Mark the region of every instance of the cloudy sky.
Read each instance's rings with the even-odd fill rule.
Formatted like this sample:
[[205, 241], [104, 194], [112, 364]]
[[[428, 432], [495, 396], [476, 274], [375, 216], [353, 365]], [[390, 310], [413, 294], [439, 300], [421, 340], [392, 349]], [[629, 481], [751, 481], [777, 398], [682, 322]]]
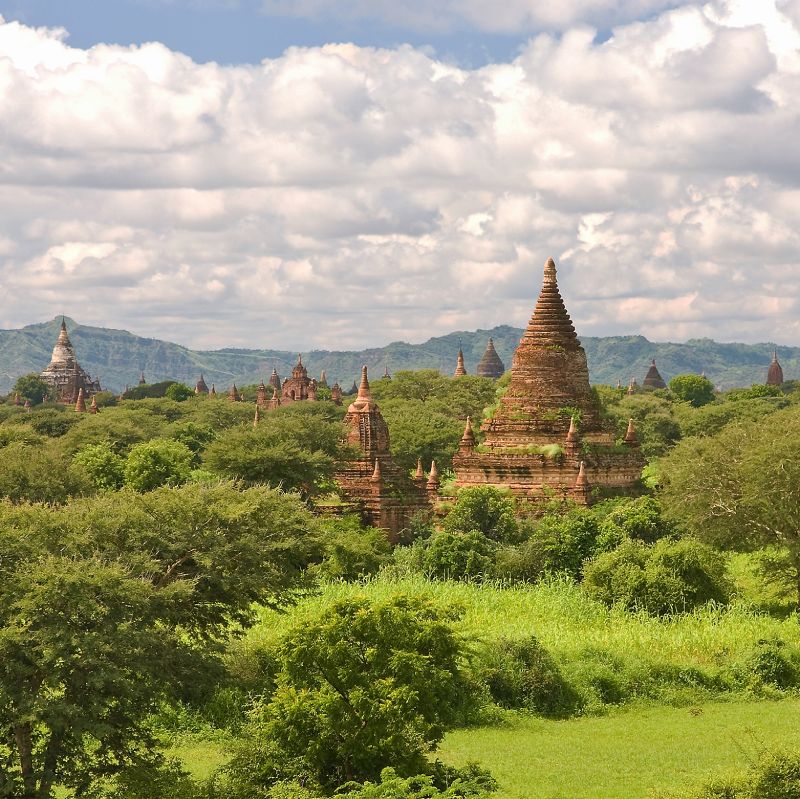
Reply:
[[358, 348], [499, 324], [525, 324], [538, 291], [543, 261], [555, 256], [566, 302], [582, 335], [643, 334], [654, 340], [716, 339], [800, 344], [800, 0], [714, 0], [705, 4], [650, 0], [274, 0], [0, 0], [0, 327], [15, 327], [65, 313], [84, 323], [125, 329], [198, 347]]

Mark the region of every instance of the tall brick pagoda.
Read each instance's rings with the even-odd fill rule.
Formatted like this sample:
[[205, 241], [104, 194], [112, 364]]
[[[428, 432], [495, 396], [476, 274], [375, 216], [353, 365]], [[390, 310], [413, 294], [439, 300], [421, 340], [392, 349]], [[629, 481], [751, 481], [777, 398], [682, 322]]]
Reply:
[[612, 492], [632, 490], [640, 476], [644, 461], [638, 447], [628, 446], [622, 453], [615, 445], [614, 433], [601, 418], [599, 403], [590, 388], [586, 356], [558, 289], [555, 262], [550, 258], [545, 265], [543, 285], [533, 314], [513, 356], [510, 384], [493, 416], [480, 427], [486, 434], [483, 444], [477, 448], [471, 430], [467, 431], [453, 460], [457, 486], [491, 485], [509, 488], [518, 498], [536, 501], [551, 493], [583, 503], [591, 501], [593, 488]]
[[773, 352], [772, 360], [769, 367], [767, 376], [766, 385], [781, 386], [784, 381], [783, 371], [777, 357], [777, 352], [775, 349]]
[[72, 404], [78, 402], [78, 395], [82, 391], [84, 397], [90, 397], [102, 390], [98, 379], [92, 379], [78, 364], [74, 348], [70, 340], [64, 319], [62, 318], [59, 334], [53, 350], [50, 363], [40, 374], [41, 378], [54, 390], [57, 400], [64, 403]]
[[651, 390], [660, 389], [666, 389], [667, 385], [658, 370], [656, 364], [655, 359], [651, 359], [651, 364], [645, 377], [643, 383], [643, 388]]
[[344, 421], [347, 442], [356, 453], [354, 457], [343, 464], [337, 472], [336, 479], [348, 499], [359, 504], [366, 523], [389, 530], [389, 537], [396, 540], [397, 535], [408, 523], [411, 517], [419, 510], [430, 507], [428, 495], [424, 487], [409, 479], [402, 470], [394, 464], [390, 452], [388, 427], [371, 395], [367, 367], [363, 365], [361, 381], [356, 398], [349, 406]]
[[488, 377], [494, 379], [502, 377], [505, 371], [505, 367], [496, 350], [493, 343], [491, 336], [488, 341], [486, 349], [476, 369], [476, 375], [483, 377]]

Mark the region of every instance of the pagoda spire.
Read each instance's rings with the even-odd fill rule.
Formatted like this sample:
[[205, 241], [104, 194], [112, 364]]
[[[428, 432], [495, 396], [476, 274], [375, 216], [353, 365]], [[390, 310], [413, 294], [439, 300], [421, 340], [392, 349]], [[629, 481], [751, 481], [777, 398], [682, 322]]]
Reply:
[[99, 410], [96, 399], [96, 396], [92, 395], [92, 401], [87, 411], [92, 414], [97, 414]]
[[568, 344], [574, 347], [577, 342], [576, 332], [559, 291], [556, 266], [553, 258], [548, 258], [544, 267], [542, 287], [532, 316], [520, 342], [521, 346], [529, 342], [547, 346]]
[[580, 448], [580, 440], [574, 414], [570, 419], [570, 425], [566, 437], [564, 447], [565, 453], [571, 457], [573, 457], [577, 455]]
[[779, 386], [784, 382], [784, 378], [782, 368], [778, 360], [777, 354], [777, 350], [773, 350], [772, 359], [769, 368], [766, 384], [769, 385]]
[[234, 402], [239, 400], [239, 394], [235, 382], [234, 382], [228, 392], [228, 399]]
[[87, 408], [85, 402], [84, 390], [81, 386], [79, 389], [75, 406], [75, 411], [78, 413], [83, 413], [87, 411]]
[[417, 465], [414, 479], [418, 481], [420, 480], [425, 481], [425, 476], [421, 457], [418, 457]]
[[432, 460], [429, 474], [427, 482], [427, 487], [429, 491], [438, 491], [440, 484], [439, 473], [435, 460]]
[[366, 365], [362, 366], [361, 381], [358, 390], [358, 394], [357, 396], [358, 400], [362, 400], [371, 401], [371, 392], [368, 377], [368, 369]]
[[460, 345], [457, 356], [457, 365], [454, 372], [453, 377], [455, 378], [467, 375], [467, 371], [465, 367], [463, 352]]
[[501, 378], [505, 371], [505, 366], [496, 351], [492, 337], [489, 337], [486, 349], [476, 369], [476, 374], [481, 377], [486, 377], [496, 379]]
[[625, 435], [623, 439], [624, 444], [633, 448], [641, 446], [636, 433], [633, 418], [630, 418], [628, 424]]
[[371, 478], [371, 482], [375, 483], [379, 483], [382, 481], [382, 477], [380, 460], [376, 458], [375, 463], [374, 470]]
[[467, 415], [465, 428], [460, 441], [459, 450], [470, 450], [475, 449], [476, 441], [471, 422], [471, 417]]

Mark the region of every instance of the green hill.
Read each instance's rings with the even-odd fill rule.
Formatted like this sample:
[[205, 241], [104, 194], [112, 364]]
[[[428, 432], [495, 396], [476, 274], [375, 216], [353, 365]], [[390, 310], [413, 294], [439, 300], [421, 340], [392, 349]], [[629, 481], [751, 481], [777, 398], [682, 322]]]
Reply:
[[[68, 319], [67, 324], [80, 364], [93, 376], [98, 375], [103, 385], [115, 391], [137, 383], [142, 371], [149, 383], [172, 378], [193, 385], [201, 372], [222, 391], [233, 382], [242, 385], [268, 378], [274, 365], [282, 376], [287, 376], [298, 355], [294, 352], [267, 349], [257, 350], [231, 349], [196, 351], [173, 343], [137, 336], [127, 331], [84, 326]], [[588, 358], [592, 382], [614, 384], [619, 378], [625, 385], [632, 375], [641, 383], [653, 356], [666, 381], [676, 374], [704, 371], [714, 383], [724, 389], [764, 381], [774, 344], [719, 343], [709, 339], [691, 340], [685, 343], [654, 343], [641, 336], [582, 338]], [[490, 330], [458, 331], [417, 344], [394, 342], [386, 346], [359, 351], [312, 351], [302, 355], [310, 374], [317, 376], [325, 369], [330, 383], [337, 379], [346, 390], [358, 376], [361, 365], [366, 363], [376, 378], [387, 364], [391, 372], [406, 369], [434, 368], [450, 374], [454, 368], [458, 346], [462, 346], [468, 371], [473, 374], [490, 335], [507, 368], [523, 330], [501, 325]], [[0, 392], [8, 392], [19, 375], [43, 369], [48, 364], [60, 323], [60, 316], [48, 322], [30, 325], [18, 330], [0, 330]], [[800, 347], [777, 347], [786, 379], [800, 377]]]

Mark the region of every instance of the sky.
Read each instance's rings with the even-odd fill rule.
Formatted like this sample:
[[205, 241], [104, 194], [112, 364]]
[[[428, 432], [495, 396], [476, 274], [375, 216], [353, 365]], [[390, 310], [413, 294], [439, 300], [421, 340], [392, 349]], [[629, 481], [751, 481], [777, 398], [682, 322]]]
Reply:
[[696, 3], [664, 0], [506, 0], [501, 4], [469, 0], [29, 0], [0, 0], [0, 327], [15, 327], [65, 314], [84, 324], [120, 328], [201, 348], [358, 349], [399, 340], [417, 342], [452, 331], [525, 324], [535, 303], [545, 259], [554, 256], [567, 306], [581, 335], [643, 335], [658, 341], [708, 337], [724, 341], [800, 343], [800, 0], [714, 0]]

